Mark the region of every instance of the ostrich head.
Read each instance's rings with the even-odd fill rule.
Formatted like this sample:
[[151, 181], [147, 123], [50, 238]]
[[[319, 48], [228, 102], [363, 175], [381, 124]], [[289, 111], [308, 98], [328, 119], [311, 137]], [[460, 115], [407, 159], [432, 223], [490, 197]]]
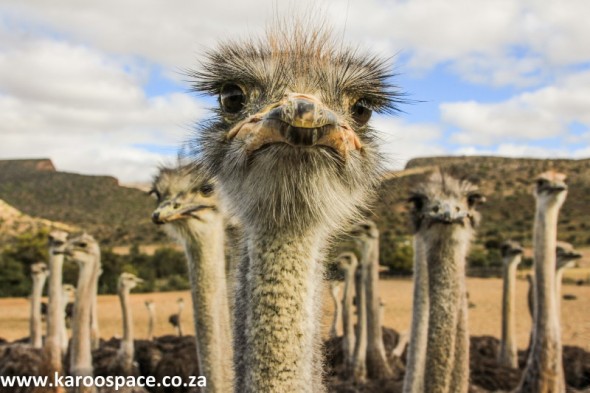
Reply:
[[582, 258], [582, 254], [576, 252], [573, 246], [569, 243], [558, 241], [556, 248], [556, 266], [558, 270], [565, 268], [569, 268], [573, 266], [575, 260]]
[[144, 280], [131, 273], [127, 273], [125, 272], [120, 275], [118, 282], [118, 290], [121, 291], [129, 291], [136, 287], [138, 285], [144, 282]]
[[347, 270], [351, 269], [354, 271], [356, 268], [358, 264], [358, 260], [355, 254], [351, 252], [344, 252], [338, 255], [337, 259], [338, 263], [341, 270]]
[[512, 240], [508, 240], [503, 243], [500, 247], [500, 251], [503, 258], [508, 258], [519, 255], [522, 255], [524, 251], [520, 243], [517, 242]]
[[48, 239], [50, 251], [50, 255], [54, 255], [63, 254], [65, 250], [68, 236], [68, 233], [60, 230], [54, 230], [49, 233]]
[[362, 54], [357, 50], [342, 48], [325, 29], [313, 28], [304, 24], [296, 24], [288, 28], [271, 30], [263, 40], [225, 43], [209, 53], [200, 69], [191, 73], [194, 80], [194, 90], [218, 97], [219, 104], [214, 116], [202, 125], [197, 141], [198, 153], [206, 167], [218, 177], [223, 195], [230, 200], [229, 205], [244, 224], [255, 230], [304, 232], [311, 226], [329, 231], [339, 227], [356, 214], [357, 206], [365, 203], [370, 191], [379, 179], [379, 158], [374, 132], [370, 126], [371, 112], [393, 112], [401, 96], [389, 82], [390, 72], [387, 62]]
[[157, 225], [170, 224], [176, 230], [184, 231], [189, 225], [206, 228], [208, 223], [221, 217], [218, 207], [218, 201], [214, 180], [204, 174], [203, 170], [198, 167], [181, 166], [177, 168], [161, 168], [159, 174], [154, 180], [150, 193], [156, 197], [158, 205], [152, 215], [152, 221]]
[[536, 180], [536, 182], [534, 194], [540, 207], [545, 208], [549, 208], [554, 207], [558, 209], [562, 206], [566, 198], [568, 189], [566, 182], [565, 184], [566, 175], [553, 171], [541, 173]]
[[69, 284], [63, 284], [62, 286], [62, 290], [63, 298], [66, 302], [75, 297], [76, 291], [75, 287], [73, 285]]
[[31, 265], [31, 275], [35, 278], [45, 278], [49, 275], [49, 271], [46, 264], [42, 262], [38, 262], [36, 263]]
[[465, 180], [458, 180], [443, 172], [435, 172], [429, 179], [413, 191], [409, 200], [413, 204], [410, 214], [415, 232], [434, 233], [453, 231], [457, 228], [467, 229], [467, 233], [471, 234], [479, 222], [480, 215], [476, 207], [486, 200], [475, 185]]
[[100, 251], [98, 243], [91, 235], [84, 233], [68, 240], [65, 251], [66, 255], [67, 255], [81, 266], [86, 265], [95, 264], [100, 257]]

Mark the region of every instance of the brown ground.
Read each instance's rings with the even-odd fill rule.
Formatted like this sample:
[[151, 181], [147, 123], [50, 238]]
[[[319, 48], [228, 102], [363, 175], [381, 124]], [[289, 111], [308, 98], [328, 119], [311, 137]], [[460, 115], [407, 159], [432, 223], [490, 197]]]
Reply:
[[[501, 280], [469, 278], [467, 283], [471, 301], [476, 306], [469, 310], [469, 326], [471, 335], [489, 335], [500, 337]], [[131, 299], [136, 327], [136, 338], [144, 338], [147, 333], [147, 312], [143, 301], [150, 299], [156, 303], [156, 335], [174, 334], [174, 330], [168, 322], [169, 315], [177, 312], [176, 300], [180, 297], [184, 298], [186, 306], [182, 316], [184, 333], [193, 334], [190, 305], [190, 295], [188, 291], [176, 292], [141, 294], [132, 294]], [[590, 352], [590, 286], [563, 285], [563, 293], [575, 295], [577, 300], [562, 300], [563, 318], [563, 344], [580, 346]], [[412, 283], [411, 279], [392, 279], [381, 281], [380, 286], [381, 297], [385, 303], [385, 325], [401, 332], [407, 331], [410, 325], [411, 313]], [[21, 298], [0, 298], [0, 337], [10, 340], [21, 338], [28, 335], [28, 317], [29, 309], [28, 300]], [[101, 336], [105, 338], [121, 335], [121, 312], [117, 297], [113, 295], [99, 297], [99, 308]], [[523, 348], [527, 345], [530, 328], [530, 320], [526, 300], [528, 284], [523, 280], [517, 280], [517, 337], [519, 348]], [[333, 306], [326, 290], [326, 298], [323, 322], [326, 333], [331, 322]]]

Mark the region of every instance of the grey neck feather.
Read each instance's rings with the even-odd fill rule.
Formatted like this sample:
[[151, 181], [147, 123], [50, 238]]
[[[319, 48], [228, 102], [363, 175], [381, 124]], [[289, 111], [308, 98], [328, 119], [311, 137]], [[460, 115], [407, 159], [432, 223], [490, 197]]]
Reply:
[[468, 341], [466, 321], [465, 261], [471, 236], [465, 234], [463, 228], [457, 230], [456, 225], [437, 228], [436, 232], [430, 234], [424, 239], [428, 276], [429, 316], [426, 356], [426, 368], [428, 375], [425, 379], [425, 392], [456, 393], [467, 392], [468, 388], [469, 367], [468, 360]]
[[393, 374], [388, 362], [383, 341], [381, 315], [381, 302], [378, 293], [379, 269], [379, 242], [378, 237], [368, 239], [365, 243], [364, 255], [362, 259], [367, 259], [361, 263], [367, 265], [367, 272], [365, 288], [366, 292], [367, 334], [367, 368], [370, 379], [385, 379], [390, 378]]
[[[79, 271], [76, 299], [74, 310], [74, 317], [72, 327], [72, 332], [71, 369], [70, 373], [74, 376], [93, 376], [93, 370], [91, 348], [91, 334], [90, 329], [92, 302], [93, 295], [96, 291], [96, 276], [99, 270], [99, 262], [98, 260], [93, 263], [84, 264]], [[96, 391], [94, 387], [81, 386], [76, 389], [76, 393], [92, 393]]]
[[351, 369], [353, 359], [355, 343], [354, 323], [353, 316], [353, 300], [354, 294], [353, 290], [355, 273], [357, 264], [355, 262], [352, 266], [348, 266], [344, 271], [344, 281], [343, 306], [342, 318], [343, 322], [343, 351], [345, 359], [345, 365], [348, 375]]
[[188, 224], [188, 235], [183, 240], [188, 263], [189, 275], [191, 282], [194, 321], [197, 340], [197, 347], [200, 371], [207, 379], [207, 392], [228, 392], [232, 390], [233, 380], [231, 336], [225, 265], [224, 240], [224, 228], [222, 218], [209, 223], [206, 231]]
[[366, 357], [367, 353], [367, 317], [366, 319], [367, 311], [366, 309], [367, 301], [365, 286], [368, 274], [368, 265], [361, 260], [355, 276], [355, 287], [356, 299], [357, 317], [356, 338], [353, 361], [353, 380], [360, 384], [366, 380], [367, 372]]
[[499, 363], [507, 367], [517, 368], [518, 364], [517, 347], [515, 333], [515, 291], [516, 269], [521, 260], [521, 254], [504, 257], [504, 269], [502, 301], [502, 336], [499, 357]]
[[31, 343], [34, 348], [42, 348], [42, 332], [41, 309], [41, 298], [43, 289], [47, 276], [46, 274], [39, 274], [41, 275], [33, 274], [33, 285], [31, 297], [30, 329], [30, 337]]
[[65, 299], [62, 299], [62, 277], [64, 254], [54, 254], [52, 248], [49, 249], [49, 268], [48, 299], [47, 330], [45, 344], [45, 350], [48, 356], [51, 369], [55, 371], [61, 372], [62, 368], [62, 342], [63, 338], [62, 327], [65, 329], [64, 313]]
[[534, 269], [535, 273], [534, 286], [534, 322], [531, 349], [527, 360], [527, 364], [518, 391], [523, 393], [544, 392], [565, 392], [562, 361], [562, 349], [555, 292], [555, 271], [556, 257], [555, 253], [556, 245], [557, 223], [559, 208], [556, 206], [545, 209], [537, 202], [534, 230]]
[[419, 236], [414, 236], [414, 280], [412, 316], [410, 339], [408, 350], [408, 357], [404, 382], [403, 393], [422, 393], [424, 388], [424, 379], [426, 360], [426, 353], [429, 315], [428, 280], [428, 272], [423, 239]]
[[246, 310], [239, 310], [235, 318], [246, 316], [245, 333], [242, 337], [247, 342], [239, 345], [236, 350], [241, 349], [245, 367], [237, 370], [246, 374], [237, 378], [245, 383], [242, 388], [236, 386], [237, 391], [248, 393], [298, 392], [306, 393], [324, 392], [317, 369], [321, 369], [319, 362], [320, 356], [317, 352], [319, 335], [315, 330], [319, 325], [318, 321], [321, 297], [317, 296], [323, 277], [323, 266], [321, 262], [321, 246], [324, 240], [313, 235], [294, 237], [287, 237], [283, 234], [275, 232], [263, 234], [251, 234], [247, 243], [249, 261], [247, 275], [248, 303], [241, 306], [246, 306]]
[[121, 306], [123, 323], [123, 337], [121, 341], [117, 359], [123, 375], [132, 375], [133, 369], [134, 347], [134, 336], [132, 312], [129, 306], [129, 297], [130, 289], [124, 286], [119, 289], [118, 294]]

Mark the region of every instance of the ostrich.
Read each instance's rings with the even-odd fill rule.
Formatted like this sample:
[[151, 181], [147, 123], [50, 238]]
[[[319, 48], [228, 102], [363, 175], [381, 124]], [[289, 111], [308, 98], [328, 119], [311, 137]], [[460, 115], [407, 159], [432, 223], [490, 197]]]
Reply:
[[536, 207], [534, 227], [534, 316], [532, 342], [527, 361], [526, 367], [517, 391], [522, 393], [529, 392], [565, 392], [565, 385], [562, 361], [562, 350], [559, 323], [557, 311], [556, 286], [555, 282], [557, 225], [559, 211], [565, 200], [567, 193], [566, 176], [550, 170], [540, 175], [537, 180], [535, 190]]
[[155, 303], [151, 300], [147, 300], [149, 301], [145, 301], [145, 305], [148, 311], [148, 327], [147, 340], [152, 341], [154, 338], [155, 316]]
[[576, 252], [571, 244], [558, 240], [556, 250], [556, 290], [557, 312], [558, 319], [561, 320], [561, 289], [564, 270], [573, 266], [574, 262], [582, 257], [581, 253]]
[[521, 245], [513, 241], [508, 241], [501, 245], [501, 252], [503, 259], [504, 269], [502, 303], [502, 336], [499, 357], [499, 363], [507, 367], [518, 368], [518, 358], [515, 334], [515, 288], [516, 270], [518, 265], [521, 261], [523, 250]]
[[[100, 252], [99, 245], [93, 237], [85, 233], [68, 240], [66, 251], [67, 255], [79, 265], [79, 271], [76, 300], [74, 307], [74, 315], [72, 323], [72, 339], [70, 355], [70, 375], [77, 377], [93, 376], [93, 370], [91, 350], [91, 320], [93, 295], [96, 291], [96, 277], [99, 273], [100, 267]], [[97, 391], [93, 386], [80, 386], [75, 389], [76, 393], [89, 393]]]
[[153, 190], [157, 197], [159, 204], [151, 217], [156, 224], [168, 224], [171, 234], [183, 244], [187, 260], [192, 293], [194, 321], [200, 370], [208, 380], [207, 392], [231, 392], [233, 378], [231, 363], [232, 356], [230, 319], [225, 264], [225, 248], [224, 218], [220, 208], [214, 180], [205, 174], [201, 167], [196, 166], [161, 170], [153, 185]]
[[[95, 352], [97, 360], [94, 366], [94, 376], [113, 376], [118, 377], [137, 376], [138, 374], [134, 361], [135, 347], [133, 329], [133, 320], [131, 308], [129, 302], [130, 291], [144, 281], [133, 274], [124, 272], [120, 276], [118, 282], [118, 294], [121, 306], [123, 323], [123, 337], [120, 342], [119, 348], [113, 351], [112, 348], [101, 348]], [[149, 393], [145, 388], [132, 386], [126, 386], [119, 390], [123, 393]], [[112, 392], [112, 388], [106, 386], [99, 389], [99, 392], [109, 393]], [[102, 361], [105, 357], [107, 361]]]
[[345, 369], [349, 375], [352, 370], [353, 359], [355, 344], [355, 337], [353, 315], [353, 299], [354, 295], [353, 291], [355, 274], [358, 264], [358, 260], [355, 254], [351, 252], [345, 252], [338, 255], [339, 266], [344, 274], [344, 287], [342, 305], [343, 337], [342, 343], [343, 349]]
[[401, 96], [389, 82], [390, 68], [388, 63], [346, 48], [331, 38], [327, 30], [302, 23], [280, 25], [269, 32], [265, 40], [227, 43], [210, 52], [199, 70], [191, 74], [195, 79], [194, 90], [218, 96], [220, 105], [214, 116], [202, 125], [197, 142], [199, 158], [210, 172], [216, 175], [223, 195], [232, 211], [244, 226], [245, 248], [238, 270], [234, 324], [236, 389], [241, 392], [322, 392], [319, 319], [323, 272], [322, 260], [329, 239], [358, 217], [359, 207], [366, 205], [379, 179], [380, 159], [374, 134], [368, 124], [372, 111], [386, 112], [395, 110]]
[[334, 314], [330, 330], [330, 337], [333, 338], [338, 337], [338, 325], [341, 320], [342, 308], [341, 302], [339, 298], [340, 290], [340, 283], [336, 281], [332, 281], [330, 284], [330, 293], [334, 303]]
[[361, 269], [366, 269], [365, 281], [363, 287], [365, 294], [366, 305], [367, 335], [366, 361], [367, 365], [368, 376], [373, 379], [383, 379], [390, 378], [393, 374], [391, 368], [388, 363], [385, 348], [383, 342], [381, 316], [381, 304], [377, 286], [379, 278], [379, 232], [375, 223], [371, 221], [368, 220], [355, 224], [351, 232], [361, 251]]
[[[93, 292], [91, 319], [91, 344], [92, 350], [98, 349], [100, 345], [100, 335], [98, 313], [98, 306], [97, 299], [98, 291]], [[103, 271], [101, 268], [95, 278], [96, 281], [95, 286], [98, 289], [98, 282]]]
[[168, 320], [171, 325], [176, 329], [176, 332], [179, 337], [183, 336], [182, 322], [181, 318], [182, 312], [184, 308], [184, 299], [182, 298], [178, 298], [177, 300], [178, 312], [170, 315]]
[[67, 310], [69, 306], [73, 307], [73, 303], [69, 300], [75, 297], [76, 291], [74, 286], [70, 284], [63, 284], [62, 287], [62, 306], [63, 306], [61, 318], [59, 320], [60, 325], [59, 329], [61, 333], [61, 345], [62, 353], [65, 354], [69, 343], [69, 339], [67, 331], [67, 326], [66, 319], [71, 317], [71, 309], [69, 317]]
[[48, 300], [47, 329], [44, 347], [49, 361], [50, 369], [60, 373], [62, 372], [62, 366], [63, 344], [63, 334], [62, 332], [64, 320], [63, 309], [66, 302], [63, 298], [62, 289], [62, 278], [64, 255], [68, 233], [58, 230], [50, 231], [49, 238], [49, 256], [48, 263], [49, 267]]
[[422, 286], [415, 289], [414, 304], [420, 306], [414, 309], [410, 348], [415, 358], [409, 362], [408, 376], [404, 382], [404, 392], [467, 392], [469, 375], [469, 338], [467, 330], [467, 303], [465, 281], [465, 269], [466, 257], [480, 216], [475, 207], [484, 199], [474, 185], [465, 180], [461, 181], [446, 174], [437, 172], [415, 190], [410, 199], [413, 204], [411, 215], [415, 232], [416, 257], [415, 274], [426, 273], [426, 278], [415, 276], [415, 284]]
[[41, 299], [44, 286], [49, 272], [45, 263], [40, 262], [31, 265], [31, 273], [33, 281], [31, 299], [30, 322], [30, 343], [35, 348], [42, 348], [42, 332], [41, 309]]

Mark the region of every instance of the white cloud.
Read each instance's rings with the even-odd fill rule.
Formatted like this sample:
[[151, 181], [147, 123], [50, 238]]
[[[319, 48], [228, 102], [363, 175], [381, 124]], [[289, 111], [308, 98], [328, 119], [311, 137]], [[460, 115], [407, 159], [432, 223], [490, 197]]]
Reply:
[[[147, 98], [142, 88], [142, 70], [119, 62], [94, 49], [57, 40], [23, 38], [14, 42], [0, 53], [0, 133], [2, 137], [0, 156], [6, 158], [51, 157], [61, 170], [98, 174], [111, 174], [124, 181], [147, 180], [151, 177], [150, 169], [185, 140], [189, 126], [204, 113], [201, 105], [187, 94], [175, 93]], [[151, 146], [156, 146], [166, 153], [154, 153]]]
[[399, 118], [395, 118], [377, 117], [373, 122], [373, 127], [378, 131], [377, 135], [381, 142], [381, 151], [385, 160], [385, 164], [388, 169], [402, 169], [409, 160], [416, 157], [423, 156], [441, 155], [446, 153], [445, 149], [440, 147], [439, 143], [442, 136], [441, 130], [434, 124], [421, 123], [417, 124], [408, 123]]
[[441, 104], [440, 108], [443, 121], [460, 129], [451, 137], [454, 142], [462, 144], [471, 144], [487, 146], [493, 144], [553, 137], [567, 137], [569, 124], [577, 122], [590, 127], [590, 70], [565, 77], [551, 86], [544, 87], [535, 91], [523, 93], [503, 102], [487, 104], [480, 103], [473, 101]]
[[546, 147], [526, 145], [527, 144], [501, 144], [494, 148], [486, 148], [482, 149], [474, 147], [463, 147], [455, 150], [452, 154], [461, 155], [466, 155], [475, 156], [488, 155], [508, 157], [516, 157], [541, 158], [545, 159], [550, 158], [563, 158], [576, 159], [587, 158], [590, 154], [590, 147], [587, 146], [576, 149], [573, 151], [566, 149]]

